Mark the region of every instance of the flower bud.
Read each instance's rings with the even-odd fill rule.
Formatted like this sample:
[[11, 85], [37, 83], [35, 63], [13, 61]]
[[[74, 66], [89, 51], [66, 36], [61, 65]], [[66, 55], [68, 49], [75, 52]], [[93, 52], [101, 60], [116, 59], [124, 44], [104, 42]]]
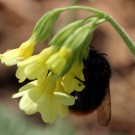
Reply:
[[61, 9], [57, 9], [53, 10], [47, 13], [43, 16], [41, 18], [37, 23], [33, 31], [33, 35], [36, 39], [38, 42], [42, 42], [49, 37], [52, 30], [53, 26], [56, 21], [58, 17], [62, 11]]

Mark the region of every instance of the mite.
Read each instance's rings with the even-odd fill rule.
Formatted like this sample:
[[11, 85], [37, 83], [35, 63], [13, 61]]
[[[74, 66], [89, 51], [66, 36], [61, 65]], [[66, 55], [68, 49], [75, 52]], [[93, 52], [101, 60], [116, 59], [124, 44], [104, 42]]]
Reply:
[[90, 48], [88, 57], [86, 58], [88, 59], [83, 60], [84, 66], [83, 71], [85, 80], [84, 82], [80, 80], [76, 77], [75, 78], [84, 83], [85, 87], [81, 92], [74, 91], [70, 94], [73, 95], [75, 98], [75, 103], [74, 105], [69, 107], [70, 110], [75, 113], [80, 114], [87, 114], [92, 112], [96, 110], [97, 112], [97, 120], [100, 126], [108, 126], [109, 123], [111, 118], [111, 109], [110, 90], [109, 83], [111, 75], [111, 68], [107, 59], [106, 58], [106, 54], [98, 52], [96, 49], [92, 48]]

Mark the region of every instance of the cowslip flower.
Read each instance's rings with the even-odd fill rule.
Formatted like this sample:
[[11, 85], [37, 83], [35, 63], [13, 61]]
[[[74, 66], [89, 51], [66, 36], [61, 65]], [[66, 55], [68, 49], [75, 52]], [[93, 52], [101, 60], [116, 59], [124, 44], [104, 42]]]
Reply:
[[63, 86], [65, 91], [69, 94], [74, 91], [74, 90], [79, 92], [83, 90], [85, 86], [83, 83], [85, 81], [83, 73], [83, 66], [82, 62], [81, 65], [79, 62], [75, 62], [69, 71], [63, 76], [62, 80], [62, 84]]
[[31, 56], [31, 57], [24, 61], [20, 62], [17, 64], [18, 68], [16, 74], [16, 76], [19, 80], [19, 82], [22, 82], [27, 78], [31, 80], [33, 80], [39, 78], [43, 73], [45, 77], [46, 76], [48, 72], [48, 70], [46, 66], [45, 67], [45, 62], [51, 54], [52, 55], [56, 50], [57, 52], [57, 48], [53, 47], [48, 47], [41, 51], [42, 52], [36, 55]]
[[73, 96], [67, 94], [63, 92], [63, 88], [59, 80], [55, 75], [50, 73], [47, 77], [43, 77], [42, 79], [33, 81], [27, 84], [20, 89], [18, 93], [14, 94], [13, 97], [14, 98], [22, 97], [19, 105], [21, 110], [22, 110], [27, 114], [33, 114], [37, 112], [39, 112], [41, 115], [44, 122], [46, 122], [50, 123], [54, 122], [57, 116], [64, 117], [68, 114], [68, 107], [69, 105], [73, 105], [75, 101]]
[[20, 61], [24, 60], [30, 57], [32, 54], [34, 50], [34, 47], [36, 43], [31, 37], [30, 39], [21, 44], [22, 45], [18, 48], [10, 50], [0, 55], [0, 57], [2, 64], [5, 64], [7, 66], [11, 66], [16, 64]]
[[27, 78], [30, 80], [35, 80], [20, 88], [19, 92], [13, 95], [13, 99], [14, 98], [22, 97], [19, 104], [21, 110], [22, 110], [27, 114], [33, 114], [39, 112], [42, 117], [44, 122], [52, 123], [56, 118], [57, 116], [64, 117], [68, 114], [68, 106], [75, 104], [75, 98], [70, 95], [74, 90], [79, 92], [83, 90], [85, 86], [83, 82], [85, 81], [83, 73], [83, 59], [87, 57], [89, 52], [88, 47], [92, 37], [93, 32], [98, 25], [100, 18], [96, 16], [90, 18], [84, 19], [74, 22], [70, 24], [59, 32], [54, 37], [49, 43], [49, 47], [45, 49], [40, 53], [36, 55], [32, 56], [31, 55], [33, 51], [35, 43], [40, 43], [47, 39], [50, 35], [54, 24], [60, 14], [64, 9], [60, 9], [51, 11], [46, 14], [39, 20], [34, 29], [32, 35], [34, 40], [32, 47], [28, 46], [22, 45], [17, 49], [10, 51], [1, 55], [1, 61], [7, 65], [12, 65], [17, 64], [18, 68], [15, 76], [19, 79], [19, 82], [23, 82]]
[[57, 74], [61, 74], [66, 66], [67, 66], [67, 64], [71, 63], [73, 59], [72, 60], [73, 53], [71, 49], [69, 48], [61, 47], [59, 51], [55, 53], [51, 56], [50, 56], [46, 62], [46, 65], [48, 69], [53, 71], [53, 72]]

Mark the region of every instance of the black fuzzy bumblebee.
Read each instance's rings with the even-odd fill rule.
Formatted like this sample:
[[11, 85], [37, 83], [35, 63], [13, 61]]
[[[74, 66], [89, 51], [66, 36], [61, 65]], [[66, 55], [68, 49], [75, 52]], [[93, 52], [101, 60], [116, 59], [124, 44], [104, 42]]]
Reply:
[[[70, 94], [73, 95], [75, 97], [75, 101], [76, 100], [74, 105], [69, 107], [70, 110], [77, 113], [81, 114], [85, 114], [95, 111], [93, 110], [97, 110], [97, 119], [98, 123], [102, 126], [106, 126], [108, 125], [111, 118], [111, 107], [110, 94], [110, 90], [109, 83], [111, 75], [111, 69], [107, 59], [105, 58], [105, 54], [99, 52], [93, 48], [90, 48], [89, 53], [89, 55], [87, 59], [83, 61], [84, 65], [83, 74], [84, 72], [85, 81], [83, 82], [85, 86], [85, 88], [80, 92], [74, 91]], [[76, 78], [76, 79], [80, 80], [77, 78]]]

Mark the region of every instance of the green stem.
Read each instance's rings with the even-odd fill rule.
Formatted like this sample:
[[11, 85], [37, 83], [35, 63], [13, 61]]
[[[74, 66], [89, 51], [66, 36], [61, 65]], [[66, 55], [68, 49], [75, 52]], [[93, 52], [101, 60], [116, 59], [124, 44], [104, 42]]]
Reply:
[[93, 8], [82, 6], [72, 6], [68, 7], [62, 8], [63, 12], [65, 10], [83, 10], [92, 12], [105, 19], [110, 23], [120, 36], [126, 44], [129, 49], [134, 56], [135, 56], [135, 46], [133, 42], [128, 35], [118, 23], [109, 15], [99, 10]]
[[135, 46], [133, 42], [124, 30], [116, 21], [117, 20], [115, 20], [109, 15], [107, 15], [106, 18], [107, 21], [110, 22], [110, 23], [114, 28], [123, 40], [126, 44], [127, 46], [135, 57]]
[[65, 10], [83, 10], [91, 12], [98, 14], [101, 14], [99, 15], [104, 14], [103, 12], [94, 8], [87, 7], [83, 6], [70, 6], [68, 7], [62, 8], [60, 9], [64, 11]]

